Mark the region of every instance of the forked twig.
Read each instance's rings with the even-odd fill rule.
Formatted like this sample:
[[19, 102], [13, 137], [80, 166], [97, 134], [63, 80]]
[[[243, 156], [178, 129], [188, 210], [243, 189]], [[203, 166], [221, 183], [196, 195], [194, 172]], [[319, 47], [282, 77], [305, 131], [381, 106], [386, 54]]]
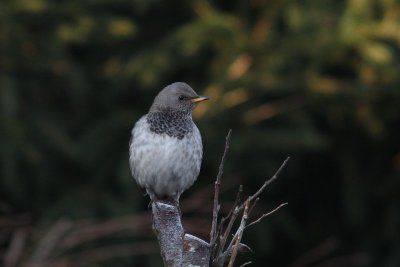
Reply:
[[[251, 202], [255, 199], [264, 191], [266, 187], [276, 179], [277, 179], [278, 176], [287, 163], [290, 158], [291, 157], [287, 157], [284, 162], [283, 162], [279, 168], [271, 178], [265, 181], [265, 182], [256, 193], [249, 197], [249, 201]], [[245, 202], [239, 207], [239, 211], [243, 210]]]
[[289, 203], [286, 202], [279, 205], [279, 206], [269, 212], [264, 214], [261, 216], [256, 220], [248, 224], [246, 227], [247, 229], [250, 225], [251, 226], [259, 222], [264, 218], [272, 214], [277, 211], [284, 206], [285, 206]]

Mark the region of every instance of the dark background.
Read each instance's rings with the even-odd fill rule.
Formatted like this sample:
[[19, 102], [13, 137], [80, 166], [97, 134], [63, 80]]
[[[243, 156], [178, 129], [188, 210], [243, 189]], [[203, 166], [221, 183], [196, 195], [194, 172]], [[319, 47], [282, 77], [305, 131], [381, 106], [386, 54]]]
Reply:
[[400, 4], [396, 1], [306, 1], [277, 1], [255, 0], [246, 1], [68, 0], [1, 0], [0, 5], [0, 155], [1, 159], [0, 190], [0, 266], [161, 266], [159, 251], [152, 231], [147, 198], [143, 196], [131, 177], [128, 162], [128, 143], [134, 122], [147, 111], [155, 95], [167, 84], [177, 81], [187, 81], [198, 93], [212, 97], [197, 107], [194, 118], [203, 135], [204, 157], [201, 174], [195, 185], [182, 196], [182, 209], [186, 231], [208, 240], [213, 186], [228, 129], [232, 128], [233, 133], [223, 179], [221, 199], [223, 214], [229, 210], [239, 185], [243, 183], [245, 196], [254, 192], [279, 166], [288, 155], [291, 159], [279, 178], [264, 192], [251, 220], [287, 201], [288, 205], [245, 232], [244, 240], [255, 252], [241, 257], [238, 263], [253, 260], [252, 266], [331, 267], [376, 266], [393, 267], [400, 266], [400, 29]]

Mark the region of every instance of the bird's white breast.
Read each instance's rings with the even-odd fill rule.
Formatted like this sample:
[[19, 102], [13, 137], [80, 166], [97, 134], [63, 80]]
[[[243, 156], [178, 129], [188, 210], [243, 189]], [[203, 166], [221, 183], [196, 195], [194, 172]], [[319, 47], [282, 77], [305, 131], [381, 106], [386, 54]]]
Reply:
[[200, 133], [197, 127], [193, 123], [193, 130], [185, 135], [182, 139], [171, 137], [166, 134], [157, 134], [151, 131], [144, 115], [135, 125], [132, 131], [132, 140], [130, 146], [130, 164], [133, 176], [139, 185], [153, 192], [160, 197], [165, 196], [178, 196], [185, 190], [192, 185], [197, 178], [200, 170], [202, 155], [202, 145]]

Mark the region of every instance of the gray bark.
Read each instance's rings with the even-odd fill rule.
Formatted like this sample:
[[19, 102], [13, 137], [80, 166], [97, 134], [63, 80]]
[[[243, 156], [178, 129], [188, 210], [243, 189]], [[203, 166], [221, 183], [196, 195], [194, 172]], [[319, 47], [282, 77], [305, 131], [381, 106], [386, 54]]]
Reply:
[[205, 267], [209, 266], [210, 256], [210, 247], [208, 243], [201, 239], [189, 234], [185, 234], [182, 226], [179, 207], [174, 205], [157, 201], [152, 202], [153, 225], [153, 229], [158, 239], [160, 245], [162, 258], [163, 258], [164, 266], [169, 267], [194, 266]]

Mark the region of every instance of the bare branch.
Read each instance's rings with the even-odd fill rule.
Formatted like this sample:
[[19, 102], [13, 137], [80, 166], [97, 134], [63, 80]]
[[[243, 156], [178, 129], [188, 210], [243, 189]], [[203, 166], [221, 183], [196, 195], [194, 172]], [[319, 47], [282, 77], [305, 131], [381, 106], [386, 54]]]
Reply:
[[[276, 179], [277, 179], [278, 176], [287, 163], [290, 158], [291, 157], [287, 157], [284, 162], [283, 162], [279, 168], [271, 178], [265, 181], [265, 182], [256, 193], [249, 197], [249, 201], [251, 202], [255, 199], [264, 191], [266, 187]], [[245, 203], [243, 203], [239, 208], [240, 211], [243, 210]]]
[[[216, 261], [221, 261], [217, 258], [220, 258], [224, 249], [225, 245], [229, 235], [230, 234], [234, 223], [239, 213], [239, 210], [237, 206], [236, 206], [234, 211], [233, 212], [227, 227], [222, 238], [221, 238], [219, 247], [215, 257], [218, 260]], [[229, 251], [229, 247], [227, 250]]]
[[222, 232], [222, 228], [226, 221], [231, 217], [235, 210], [235, 209], [238, 205], [241, 200], [241, 198], [243, 191], [243, 185], [240, 185], [238, 191], [233, 205], [229, 212], [226, 216], [222, 218], [219, 227], [218, 232]]
[[240, 185], [236, 197], [235, 201], [232, 207], [227, 216], [222, 218], [219, 226], [218, 229], [217, 235], [219, 236], [221, 234], [223, 226], [224, 225], [226, 220], [230, 219], [230, 220], [226, 229], [223, 236], [220, 237], [220, 241], [218, 245], [218, 249], [216, 254], [214, 254], [214, 258], [218, 258], [222, 252], [226, 243], [228, 236], [231, 231], [233, 224], [235, 221], [238, 215], [237, 206], [240, 201], [242, 193], [243, 193], [243, 187], [244, 186]]
[[238, 251], [240, 241], [241, 241], [242, 236], [245, 229], [246, 223], [248, 219], [248, 211], [250, 203], [250, 199], [246, 200], [243, 214], [242, 218], [241, 223], [235, 235], [236, 236], [235, 245], [234, 249], [233, 249], [231, 257], [229, 262], [228, 267], [233, 267]]
[[233, 205], [232, 206], [232, 207], [227, 215], [221, 219], [221, 225], [225, 223], [225, 221], [231, 217], [235, 209], [241, 201], [241, 197], [243, 192], [243, 185], [240, 185], [238, 191]]
[[154, 201], [150, 204], [152, 205], [153, 221], [153, 229], [158, 239], [160, 245], [162, 257], [164, 262], [165, 266], [181, 266], [183, 261], [183, 243], [184, 231], [181, 222], [180, 214], [178, 206], [168, 204], [156, 201]]
[[182, 226], [180, 214], [179, 205], [175, 205], [158, 201], [154, 201], [150, 204], [152, 205], [153, 221], [153, 229], [158, 239], [164, 264], [167, 267], [173, 267], [194, 265], [204, 267], [209, 266], [210, 252], [210, 247], [208, 243], [201, 239], [191, 235], [185, 234]]
[[220, 267], [224, 266], [224, 262], [225, 264], [230, 258], [232, 254], [233, 250], [237, 248], [237, 251], [242, 254], [250, 252], [253, 252], [253, 250], [248, 246], [242, 243], [239, 243], [238, 246], [234, 245], [233, 245], [228, 249], [221, 254], [213, 264], [213, 266], [217, 266]]
[[218, 202], [221, 178], [223, 173], [224, 164], [227, 152], [229, 148], [229, 144], [232, 130], [230, 129], [226, 137], [225, 147], [224, 150], [219, 167], [219, 169], [215, 183], [214, 197], [213, 214], [212, 222], [212, 226], [210, 234], [210, 246], [213, 247], [216, 239], [217, 222], [218, 218], [219, 206]]
[[280, 204], [280, 205], [271, 211], [267, 213], [266, 213], [261, 216], [256, 220], [247, 225], [246, 228], [248, 228], [248, 227], [260, 222], [262, 219], [272, 214], [277, 211], [282, 207], [287, 205], [288, 203], [287, 202]]
[[[222, 266], [225, 261], [226, 261], [227, 257], [231, 256], [230, 263], [228, 264], [232, 265], [234, 261], [238, 251], [237, 243], [240, 242], [242, 236], [246, 226], [249, 215], [253, 210], [255, 206], [259, 200], [259, 196], [271, 182], [275, 180], [278, 176], [286, 164], [289, 159], [289, 157], [284, 161], [279, 168], [271, 178], [265, 181], [258, 191], [251, 196], [242, 204], [238, 206], [236, 201], [231, 211], [228, 216], [222, 219], [219, 226], [219, 232], [222, 231], [223, 224], [229, 217], [230, 219], [228, 225], [224, 232], [223, 236], [220, 237], [220, 241], [217, 248], [217, 252], [213, 256], [213, 264], [216, 266]], [[244, 209], [246, 210], [243, 213], [242, 219], [239, 227], [235, 233], [225, 251], [224, 249], [227, 241], [230, 234], [231, 234], [233, 225], [237, 218], [239, 213]], [[260, 221], [260, 220], [276, 211], [288, 203], [284, 203], [272, 211], [268, 213], [263, 215], [258, 219], [249, 225], [252, 225]], [[237, 200], [241, 193], [242, 186], [238, 193]]]

